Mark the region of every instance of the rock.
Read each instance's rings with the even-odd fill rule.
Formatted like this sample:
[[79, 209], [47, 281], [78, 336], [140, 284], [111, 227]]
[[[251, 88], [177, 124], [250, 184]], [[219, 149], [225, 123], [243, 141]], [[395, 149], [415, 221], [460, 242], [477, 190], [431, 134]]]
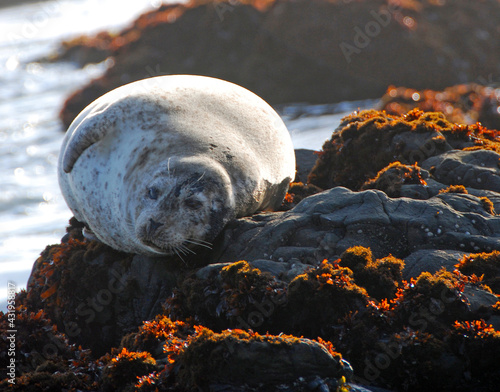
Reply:
[[463, 295], [467, 298], [468, 304], [471, 311], [474, 312], [478, 311], [482, 307], [487, 308], [493, 305], [498, 302], [498, 297], [490, 292], [471, 286], [466, 286], [464, 289]]
[[430, 168], [422, 165], [424, 161], [452, 150], [491, 150], [500, 153], [500, 144], [494, 136], [496, 131], [490, 131], [478, 125], [469, 126], [454, 124], [447, 121], [442, 113], [425, 112], [415, 109], [400, 117], [389, 115], [383, 112], [371, 110], [356, 112], [343, 118], [341, 123], [333, 133], [331, 139], [325, 142], [318, 155], [318, 159], [308, 178], [308, 182], [325, 189], [341, 185], [353, 190], [359, 190], [363, 185], [375, 180], [377, 174], [390, 168], [398, 162], [403, 165], [419, 165], [426, 169]]
[[[425, 90], [419, 91], [410, 88], [389, 86], [384, 96], [382, 97], [380, 110], [385, 110], [388, 114], [395, 115], [402, 115], [414, 108], [429, 112], [443, 112], [449, 121], [456, 123], [473, 124], [478, 121], [484, 126], [490, 129], [500, 129], [500, 114], [496, 109], [500, 104], [500, 97], [499, 90], [492, 87], [472, 83], [448, 87], [442, 91]], [[479, 81], [484, 84], [494, 84], [499, 82], [491, 77], [488, 79], [482, 77]]]
[[166, 260], [151, 259], [143, 256], [121, 253], [96, 242], [84, 242], [71, 237], [67, 242], [47, 248], [35, 263], [28, 284], [27, 302], [34, 308], [43, 308], [52, 321], [58, 325], [58, 330], [66, 334], [71, 341], [76, 341], [89, 347], [97, 354], [106, 352], [111, 346], [118, 344], [123, 334], [132, 330], [144, 321], [153, 317], [161, 311], [163, 302], [170, 296], [182, 270]]
[[362, 245], [371, 249], [375, 257], [384, 257], [390, 253], [399, 258], [404, 258], [421, 249], [449, 250], [462, 252], [489, 251], [500, 248], [500, 217], [492, 215], [486, 211], [480, 198], [466, 194], [441, 194], [425, 200], [402, 198], [392, 199], [382, 192], [373, 190], [354, 192], [342, 187], [336, 188], [308, 197], [291, 210], [284, 213], [264, 213], [232, 222], [227, 226], [221, 243], [217, 248], [213, 260], [219, 262], [227, 262], [233, 260], [252, 260], [264, 258], [276, 260], [282, 249], [291, 246], [304, 249], [305, 253], [297, 258], [304, 264], [314, 264], [326, 258], [333, 258], [352, 246]]
[[59, 61], [69, 61], [78, 64], [80, 67], [90, 63], [99, 63], [103, 61], [111, 55], [111, 46], [114, 37], [108, 32], [101, 32], [94, 36], [83, 36], [77, 37], [68, 41], [63, 41], [59, 52], [41, 60], [54, 62]]
[[494, 191], [500, 194], [500, 166], [499, 168], [500, 155], [498, 152], [486, 150], [476, 150], [470, 151], [453, 150], [430, 158], [422, 162], [421, 165], [424, 169], [430, 170], [434, 178], [441, 183], [449, 185], [453, 185], [460, 184], [471, 188]]
[[217, 334], [210, 331], [204, 331], [193, 340], [179, 358], [186, 368], [180, 375], [181, 383], [188, 388], [198, 385], [222, 384], [255, 386], [262, 384], [270, 386], [292, 381], [302, 377], [309, 377], [314, 376], [336, 378], [344, 377], [351, 378], [352, 370], [349, 364], [341, 359], [340, 355], [331, 353], [323, 344], [307, 339], [290, 336], [263, 336], [239, 331]]
[[[299, 275], [305, 272], [305, 271], [312, 266], [298, 262], [291, 261], [287, 263], [262, 259], [258, 259], [250, 262], [251, 267], [256, 268], [263, 272], [267, 272], [285, 282], [289, 282]], [[232, 263], [216, 263], [214, 264], [210, 264], [205, 267], [199, 269], [196, 273], [196, 277], [204, 280], [208, 279], [211, 275], [220, 273], [221, 270]]]
[[[221, 78], [246, 87], [272, 104], [291, 102], [324, 103], [380, 97], [391, 83], [418, 89], [429, 88], [440, 89], [462, 82], [499, 74], [499, 53], [497, 45], [500, 35], [496, 25], [500, 15], [500, 6], [496, 0], [477, 2], [462, 0], [441, 3], [412, 1], [393, 3], [382, 0], [371, 1], [285, 0], [268, 1], [256, 0], [235, 2], [198, 0], [186, 4], [164, 5], [139, 17], [134, 23], [111, 40], [108, 47], [114, 63], [101, 78], [91, 82], [69, 98], [62, 110], [61, 117], [66, 127], [81, 110], [100, 95], [120, 85], [147, 77], [168, 74], [199, 74]], [[71, 53], [72, 57], [80, 59], [86, 56]], [[497, 110], [493, 104], [488, 111]]]
[[453, 271], [457, 263], [462, 257], [468, 253], [460, 251], [448, 250], [437, 250], [423, 249], [414, 252], [405, 258], [405, 267], [403, 271], [403, 279], [408, 280], [411, 278], [416, 278], [423, 272], [435, 273], [443, 267], [449, 271]]
[[295, 182], [301, 182], [306, 183], [308, 176], [315, 164], [317, 159], [317, 155], [315, 151], [306, 149], [296, 149], [295, 153], [297, 164], [297, 172]]
[[[283, 212], [262, 212], [230, 222], [209, 252], [193, 256], [185, 265], [172, 258], [154, 259], [121, 253], [82, 237], [82, 225], [73, 220], [61, 244], [47, 247], [35, 264], [26, 292], [19, 294], [16, 316], [25, 328], [19, 337], [21, 352], [19, 390], [49, 386], [66, 389], [75, 384], [81, 390], [111, 389], [119, 381], [124, 390], [155, 388], [176, 391], [191, 389], [250, 392], [278, 389], [291, 392], [346, 390], [352, 364], [358, 382], [397, 391], [407, 388], [410, 379], [414, 390], [471, 390], [481, 385], [484, 390], [495, 390], [500, 374], [495, 361], [500, 349], [500, 300], [500, 216], [496, 214], [500, 198], [497, 185], [500, 148], [493, 132], [478, 126], [451, 125], [442, 115], [414, 110], [401, 118], [374, 111], [356, 113], [346, 117], [319, 158], [323, 180], [376, 188], [357, 191], [338, 186], [307, 197], [318, 189], [308, 184], [293, 183]], [[8, 319], [0, 317], [0, 367], [7, 365]], [[46, 361], [39, 336], [47, 336], [61, 348]], [[363, 385], [356, 390], [383, 390]], [[475, 188], [480, 177], [486, 189]], [[412, 155], [424, 168], [411, 162]]]
[[[426, 171], [419, 168], [416, 164], [412, 166], [408, 165], [404, 165], [399, 162], [393, 162], [377, 173], [376, 177], [367, 181], [361, 186], [361, 190], [370, 189], [378, 189], [383, 191], [390, 197], [400, 197], [402, 188], [403, 185], [416, 184], [425, 187], [428, 185], [425, 179], [429, 178], [429, 173]], [[426, 199], [429, 197], [417, 197], [419, 196], [413, 198], [422, 198]]]
[[481, 277], [481, 282], [488, 286], [492, 290], [497, 294], [500, 290], [500, 251], [496, 250], [490, 253], [477, 253], [468, 255], [460, 259], [458, 266], [458, 270], [462, 273], [468, 276], [473, 275], [477, 277]]

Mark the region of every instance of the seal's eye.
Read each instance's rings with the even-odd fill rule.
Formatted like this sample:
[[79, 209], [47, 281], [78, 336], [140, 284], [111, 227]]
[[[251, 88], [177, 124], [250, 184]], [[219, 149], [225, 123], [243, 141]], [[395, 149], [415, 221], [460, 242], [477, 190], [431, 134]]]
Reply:
[[189, 197], [191, 198], [187, 198], [184, 203], [186, 206], [187, 207], [194, 210], [197, 210], [202, 207], [202, 202], [197, 199], [193, 197]]
[[153, 200], [155, 200], [157, 199], [159, 195], [159, 191], [158, 188], [154, 187], [150, 187], [148, 190], [148, 197]]

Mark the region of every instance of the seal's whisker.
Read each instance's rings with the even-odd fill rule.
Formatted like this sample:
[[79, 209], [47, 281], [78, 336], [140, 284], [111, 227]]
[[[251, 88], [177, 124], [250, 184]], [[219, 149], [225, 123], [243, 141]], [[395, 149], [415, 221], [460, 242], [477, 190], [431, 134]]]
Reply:
[[170, 162], [171, 158], [170, 156], [167, 161], [167, 173], [169, 178], [171, 178], [170, 166]]
[[190, 243], [199, 246], [204, 247], [211, 250], [212, 248], [212, 244], [206, 241], [189, 239], [188, 240], [184, 240], [185, 243]]
[[183, 258], [178, 251], [177, 247], [173, 247], [172, 249], [177, 256], [181, 259], [184, 264], [186, 264], [185, 260]]
[[192, 254], [196, 254], [197, 253], [183, 244], [182, 244], [178, 246], [180, 247], [178, 248], [180, 248], [187, 252]]
[[186, 255], [187, 255], [187, 252], [178, 245], [177, 244], [176, 248], [181, 254]]
[[204, 172], [194, 183], [198, 182], [205, 176], [206, 172]]
[[188, 240], [193, 241], [197, 242], [195, 243], [198, 244], [205, 244], [210, 246], [214, 245], [211, 242], [200, 239], [192, 238], [193, 237], [189, 238], [188, 239]]
[[124, 221], [126, 225], [126, 227], [130, 233], [135, 233], [135, 225], [130, 216], [125, 216]]

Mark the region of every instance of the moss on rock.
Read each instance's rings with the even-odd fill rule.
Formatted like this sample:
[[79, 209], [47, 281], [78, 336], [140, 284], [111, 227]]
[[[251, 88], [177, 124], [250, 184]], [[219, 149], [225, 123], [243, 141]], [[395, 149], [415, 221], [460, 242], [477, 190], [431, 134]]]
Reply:
[[469, 276], [474, 275], [478, 277], [482, 277], [482, 282], [490, 287], [495, 294], [500, 294], [500, 251], [494, 251], [490, 253], [477, 253], [464, 256], [457, 265], [458, 270], [462, 273]]
[[[404, 165], [412, 165], [419, 164], [428, 158], [453, 149], [473, 150], [484, 149], [500, 152], [500, 144], [497, 131], [488, 130], [479, 124], [471, 125], [459, 125], [449, 122], [442, 113], [426, 112], [415, 109], [400, 117], [373, 110], [363, 111], [346, 116], [329, 141], [325, 142], [315, 166], [309, 176], [308, 182], [325, 189], [341, 185], [353, 190], [359, 190], [367, 180], [369, 185], [375, 183], [369, 180], [376, 177], [378, 172], [397, 161]], [[405, 174], [406, 168], [394, 166], [387, 168], [393, 172]], [[420, 181], [418, 174], [408, 171], [408, 175], [415, 181]], [[393, 185], [395, 192], [398, 186]]]
[[390, 197], [400, 197], [401, 187], [405, 184], [416, 184], [427, 185], [421, 174], [421, 169], [416, 165], [404, 165], [397, 161], [391, 163], [387, 166], [377, 173], [376, 177], [366, 181], [361, 187], [360, 190], [373, 189], [378, 189], [383, 191]]

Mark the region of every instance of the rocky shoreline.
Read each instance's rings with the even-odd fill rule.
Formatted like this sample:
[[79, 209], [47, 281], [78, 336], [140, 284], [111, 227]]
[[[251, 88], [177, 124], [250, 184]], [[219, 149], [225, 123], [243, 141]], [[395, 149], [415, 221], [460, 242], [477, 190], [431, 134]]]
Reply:
[[[405, 1], [400, 3], [378, 0], [368, 9], [365, 1], [294, 1], [253, 0], [234, 2], [196, 0], [186, 5], [167, 5], [140, 17], [130, 28], [117, 35], [105, 33], [67, 43], [59, 58], [84, 64], [109, 58], [112, 65], [105, 74], [70, 97], [60, 115], [66, 125], [91, 100], [122, 83], [167, 73], [200, 73], [240, 83], [274, 103], [295, 101], [324, 102], [382, 96], [382, 110], [357, 111], [345, 117], [319, 153], [297, 149], [297, 177], [278, 212], [263, 212], [230, 222], [212, 246], [183, 261], [173, 257], [153, 258], [123, 253], [82, 237], [82, 224], [72, 219], [61, 242], [47, 247], [34, 264], [27, 290], [16, 295], [15, 324], [16, 379], [12, 386], [7, 378], [0, 380], [0, 388], [22, 391], [58, 390], [77, 391], [176, 391], [288, 392], [497, 391], [500, 371], [496, 362], [500, 348], [500, 144], [500, 90], [490, 86], [456, 83], [498, 73], [500, 2]], [[0, 315], [0, 367], [8, 368], [11, 319]], [[355, 35], [377, 21], [381, 31], [363, 48], [355, 47]], [[367, 78], [370, 63], [381, 73]]]
[[[498, 131], [448, 122], [442, 114], [414, 110], [400, 117], [372, 110], [348, 115], [324, 146], [308, 180], [323, 187], [294, 183], [280, 212], [265, 212], [230, 222], [211, 250], [197, 255], [185, 263], [173, 258], [154, 259], [117, 252], [99, 243], [84, 240], [81, 224], [73, 220], [60, 244], [49, 246], [35, 263], [26, 291], [17, 296], [18, 353], [18, 390], [35, 390], [39, 386], [91, 391], [133, 390], [138, 391], [333, 391], [362, 390], [420, 391], [425, 390], [494, 391], [500, 376], [495, 360], [500, 348], [500, 283], [500, 216], [500, 137]], [[370, 165], [363, 166], [354, 158], [363, 146], [369, 149]], [[4, 339], [8, 328], [6, 318], [1, 319]], [[419, 147], [436, 143], [423, 154]], [[2, 366], [8, 357], [0, 356]]]

